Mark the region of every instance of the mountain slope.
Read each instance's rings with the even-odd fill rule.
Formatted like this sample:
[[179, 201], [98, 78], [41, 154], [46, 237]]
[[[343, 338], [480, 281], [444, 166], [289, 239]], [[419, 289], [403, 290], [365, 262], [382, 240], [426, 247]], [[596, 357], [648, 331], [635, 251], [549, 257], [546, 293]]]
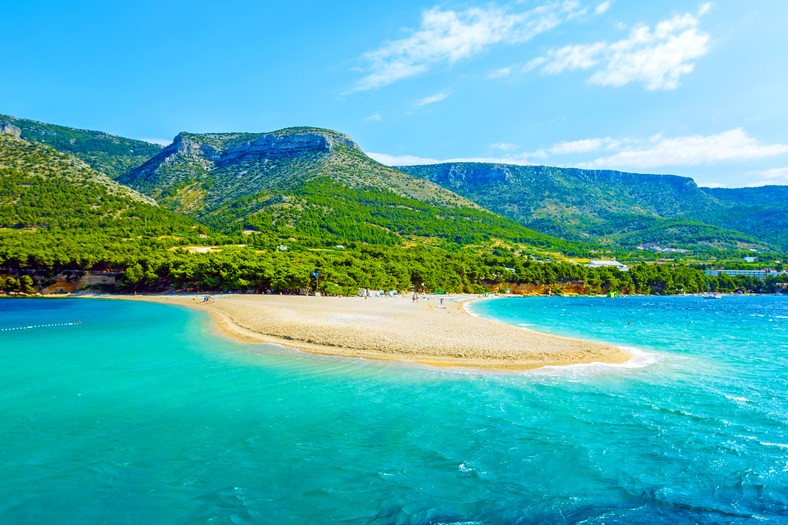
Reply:
[[175, 138], [173, 143], [147, 162], [119, 180], [186, 213], [203, 214], [231, 201], [263, 191], [282, 190], [311, 179], [326, 176], [348, 187], [392, 191], [401, 196], [424, 201], [476, 207], [473, 203], [434, 184], [411, 177], [376, 162], [365, 155], [349, 137], [332, 131], [315, 128], [290, 128], [270, 133], [195, 134], [181, 133]]
[[143, 141], [120, 137], [97, 131], [82, 130], [3, 115], [0, 115], [0, 129], [7, 125], [18, 128], [20, 138], [30, 141], [48, 145], [59, 151], [76, 156], [95, 170], [115, 179], [142, 164], [161, 150], [161, 146]]
[[98, 173], [76, 157], [59, 152], [45, 145], [29, 142], [7, 133], [0, 133], [0, 228], [59, 230], [80, 230], [86, 233], [122, 234], [144, 233], [151, 235], [193, 230], [195, 224], [190, 220], [158, 207], [153, 200]]
[[710, 212], [708, 219], [712, 223], [747, 232], [761, 239], [767, 239], [781, 246], [784, 250], [788, 250], [788, 186], [765, 186], [749, 188], [702, 188], [702, 190], [722, 203], [723, 207], [715, 212]]
[[700, 246], [727, 248], [776, 246], [785, 249], [788, 245], [778, 231], [788, 226], [780, 210], [785, 210], [785, 202], [773, 208], [774, 227], [756, 229], [754, 219], [764, 208], [756, 204], [749, 210], [738, 210], [738, 218], [730, 212], [740, 207], [736, 197], [721, 199], [721, 193], [698, 187], [691, 178], [668, 175], [646, 175], [611, 171], [479, 163], [446, 163], [434, 165], [404, 166], [401, 170], [451, 189], [481, 205], [539, 231], [566, 238], [598, 241], [630, 247], [648, 243], [656, 243], [687, 247]]
[[400, 244], [405, 237], [437, 238], [458, 243], [469, 243], [497, 238], [543, 246], [577, 248], [547, 236], [539, 234], [481, 208], [470, 201], [438, 185], [385, 166], [367, 157], [349, 137], [333, 131], [315, 128], [289, 128], [271, 133], [194, 134], [182, 133], [157, 155], [119, 180], [179, 212], [220, 228], [274, 231], [281, 237], [308, 237], [323, 243], [363, 242], [389, 244]]

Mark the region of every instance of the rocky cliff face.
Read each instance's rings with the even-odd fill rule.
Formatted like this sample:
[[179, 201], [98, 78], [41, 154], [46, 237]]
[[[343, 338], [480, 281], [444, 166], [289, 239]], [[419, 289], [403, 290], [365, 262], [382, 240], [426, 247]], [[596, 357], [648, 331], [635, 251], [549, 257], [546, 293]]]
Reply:
[[308, 153], [329, 153], [338, 145], [360, 150], [357, 144], [350, 138], [338, 133], [308, 128], [304, 129], [296, 128], [261, 134], [203, 134], [181, 133], [173, 139], [173, 143], [162, 151], [162, 156], [170, 156], [174, 154], [182, 154], [198, 156], [220, 165], [242, 161], [249, 157], [261, 159], [273, 159], [288, 158]]
[[11, 135], [17, 138], [21, 138], [21, 129], [7, 121], [0, 121], [0, 134], [4, 134]]
[[[639, 174], [605, 170], [589, 170], [543, 166], [526, 166], [482, 163], [446, 163], [434, 165], [399, 167], [403, 171], [439, 184], [491, 210], [539, 231], [564, 238], [636, 245], [649, 242], [667, 243], [684, 241], [688, 236], [683, 233], [690, 228], [706, 227], [706, 237], [750, 241], [753, 234], [763, 238], [763, 229], [752, 228], [746, 220], [732, 221], [731, 204], [721, 202], [723, 194], [706, 191], [689, 178], [671, 175]], [[768, 242], [783, 245], [787, 236], [773, 235], [777, 228], [769, 229]], [[751, 198], [760, 209], [767, 200], [764, 196]], [[740, 229], [739, 237], [721, 229]], [[768, 221], [776, 222], [774, 212]]]
[[211, 214], [222, 214], [229, 209], [232, 214], [255, 213], [275, 202], [279, 196], [291, 193], [314, 179], [330, 179], [339, 187], [392, 193], [398, 196], [441, 205], [477, 208], [473, 203], [433, 183], [419, 179], [378, 163], [368, 157], [349, 136], [330, 130], [301, 127], [265, 133], [228, 133], [204, 134], [180, 133], [169, 146], [120, 181], [178, 211], [197, 218], [204, 218]]
[[632, 210], [659, 216], [674, 216], [705, 209], [716, 204], [716, 200], [702, 192], [691, 178], [668, 175], [647, 175], [605, 170], [588, 170], [542, 166], [527, 166], [481, 163], [446, 163], [426, 166], [403, 166], [401, 170], [439, 184], [499, 212], [505, 210], [519, 221], [530, 221], [547, 209], [598, 214], [603, 211], [610, 213], [628, 213]]
[[317, 132], [301, 132], [292, 134], [267, 134], [250, 143], [237, 146], [226, 151], [224, 157], [228, 161], [237, 161], [249, 156], [271, 158], [278, 158], [296, 156], [306, 152], [329, 153], [337, 144], [357, 149], [359, 148], [351, 139], [340, 136], [332, 136]]
[[181, 193], [175, 199], [189, 202], [188, 206], [177, 208], [182, 212], [190, 213], [213, 202], [221, 201], [230, 196], [240, 196], [265, 186], [275, 178], [273, 171], [278, 166], [300, 162], [312, 164], [326, 158], [340, 146], [361, 153], [360, 148], [347, 136], [333, 131], [316, 128], [289, 128], [269, 133], [221, 133], [199, 134], [183, 132], [176, 136], [171, 144], [120, 181], [157, 198], [165, 194]]

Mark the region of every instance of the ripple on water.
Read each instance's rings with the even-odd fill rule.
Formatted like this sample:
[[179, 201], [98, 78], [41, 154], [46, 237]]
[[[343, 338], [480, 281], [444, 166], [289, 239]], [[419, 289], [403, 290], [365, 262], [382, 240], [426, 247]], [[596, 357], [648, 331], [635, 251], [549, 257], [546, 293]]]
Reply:
[[4, 412], [0, 448], [0, 522], [281, 523], [325, 522], [416, 523], [727, 523], [778, 522], [788, 514], [786, 451], [788, 446], [785, 326], [740, 312], [788, 316], [788, 304], [757, 298], [712, 307], [692, 298], [628, 298], [624, 301], [598, 299], [494, 301], [502, 320], [531, 325], [534, 330], [561, 333], [562, 323], [573, 323], [568, 335], [612, 342], [634, 353], [626, 365], [570, 365], [513, 374], [428, 368], [406, 364], [313, 356], [266, 345], [240, 345], [212, 337], [192, 312], [160, 306], [103, 301], [73, 301], [37, 310], [36, 302], [0, 303], [0, 316], [9, 327], [83, 320], [70, 339], [48, 330], [27, 330], [23, 335], [0, 335], [0, 404]]

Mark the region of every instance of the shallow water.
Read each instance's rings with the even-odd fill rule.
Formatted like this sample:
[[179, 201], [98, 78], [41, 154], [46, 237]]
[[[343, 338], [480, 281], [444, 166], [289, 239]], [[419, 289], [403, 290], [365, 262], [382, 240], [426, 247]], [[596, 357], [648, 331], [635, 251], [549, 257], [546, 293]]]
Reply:
[[404, 364], [312, 356], [267, 345], [241, 345], [211, 335], [205, 314], [173, 307], [108, 300], [0, 300], [0, 518], [0, 523], [655, 523], [774, 523], [788, 519], [788, 299], [777, 297], [732, 297], [717, 301], [680, 297], [607, 299], [544, 298], [496, 300], [472, 304], [473, 312], [540, 330], [585, 337], [641, 349], [634, 367], [596, 365], [507, 374], [432, 369]]

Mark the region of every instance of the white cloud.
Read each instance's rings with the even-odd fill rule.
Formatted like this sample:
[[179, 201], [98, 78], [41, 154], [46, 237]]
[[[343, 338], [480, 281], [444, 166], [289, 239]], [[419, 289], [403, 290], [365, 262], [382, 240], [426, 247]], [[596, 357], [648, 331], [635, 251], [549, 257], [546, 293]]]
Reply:
[[513, 151], [519, 149], [519, 146], [515, 145], [516, 144], [504, 143], [495, 143], [490, 145], [491, 148], [503, 151]]
[[419, 100], [414, 103], [412, 107], [418, 108], [445, 100], [451, 93], [445, 92], [441, 92], [436, 94]]
[[383, 153], [373, 153], [367, 153], [368, 156], [385, 165], [392, 166], [401, 166], [425, 164], [433, 164], [463, 162], [475, 162], [505, 164], [519, 164], [524, 165], [533, 163], [527, 161], [527, 158], [531, 158], [533, 154], [511, 156], [495, 157], [464, 157], [440, 159], [429, 158], [410, 155], [391, 155]]
[[462, 11], [444, 10], [440, 7], [434, 7], [422, 13], [420, 26], [404, 38], [388, 42], [378, 49], [364, 53], [363, 58], [369, 64], [366, 76], [359, 81], [351, 91], [365, 91], [381, 87], [428, 70], [436, 64], [452, 64], [479, 54], [497, 44], [517, 44], [525, 42], [585, 12], [575, 1], [550, 2], [530, 10], [517, 12], [510, 9], [492, 6], [483, 8], [470, 8]]
[[[476, 157], [439, 159], [418, 157], [409, 155], [395, 156], [378, 153], [368, 154], [373, 158], [386, 165], [433, 164], [447, 162], [482, 162], [523, 165], [543, 164], [593, 169], [644, 170], [666, 167], [683, 167], [714, 164], [724, 162], [739, 162], [750, 161], [788, 154], [788, 144], [761, 144], [739, 127], [721, 133], [709, 135], [693, 135], [669, 138], [659, 134], [644, 138], [625, 137], [621, 138], [593, 138], [556, 143], [551, 146], [529, 152], [506, 154], [518, 148], [511, 144], [492, 144], [492, 148], [501, 150], [503, 155], [494, 157]], [[756, 173], [763, 179], [756, 185], [788, 183], [788, 167]], [[591, 153], [593, 160], [582, 161], [583, 157], [588, 158]], [[602, 151], [610, 154], [595, 158]]]
[[171, 145], [172, 141], [171, 139], [153, 138], [141, 138], [137, 140], [140, 140], [154, 144], [165, 146]]
[[560, 49], [551, 52], [550, 58], [540, 57], [531, 61], [527, 67], [531, 65], [541, 66], [543, 72], [550, 74], [556, 74], [561, 73], [567, 70], [586, 69], [596, 66], [599, 62], [598, 55], [604, 51], [607, 45], [603, 43], [594, 43], [596, 44], [566, 46]]
[[709, 12], [713, 6], [714, 4], [710, 2], [703, 4], [699, 10], [699, 15], [702, 16]]
[[548, 149], [549, 154], [556, 155], [577, 154], [603, 150], [609, 150], [614, 149], [620, 145], [620, 141], [608, 137], [604, 138], [596, 138], [557, 143]]
[[379, 121], [383, 118], [381, 114], [379, 113], [375, 113], [371, 115], [370, 115], [363, 120], [371, 122], [374, 121]]
[[600, 15], [606, 12], [611, 6], [612, 2], [610, 1], [605, 1], [601, 3], [595, 8], [595, 14]]
[[566, 46], [562, 48], [550, 50], [545, 56], [531, 60], [524, 70], [528, 71], [538, 68], [545, 74], [557, 74], [565, 71], [580, 70], [595, 70], [588, 82], [593, 84], [617, 87], [640, 81], [649, 90], [670, 90], [678, 87], [680, 78], [694, 70], [696, 60], [708, 53], [710, 36], [698, 28], [699, 18], [710, 9], [710, 4], [704, 4], [697, 15], [686, 13], [658, 23], [653, 29], [643, 24], [634, 27], [627, 38], [612, 43], [604, 42]]
[[717, 163], [755, 160], [788, 153], [788, 145], [780, 144], [767, 145], [761, 144], [739, 127], [713, 135], [695, 135], [671, 138], [666, 138], [661, 135], [657, 135], [644, 140], [629, 139], [622, 140], [620, 150], [611, 155], [598, 158], [589, 162], [579, 163], [577, 167], [592, 168], [623, 168], [646, 169], [670, 166], [693, 166]]
[[378, 162], [385, 165], [390, 166], [419, 165], [417, 164], [437, 164], [445, 161], [428, 158], [420, 157], [412, 155], [391, 155], [383, 153], [368, 152], [367, 155]]
[[511, 75], [512, 71], [512, 67], [504, 67], [491, 72], [488, 76], [490, 78], [502, 78]]
[[782, 167], [784, 168], [779, 168], [767, 170], [760, 174], [765, 178], [771, 180], [777, 179], [782, 180], [788, 182], [788, 167]]
[[538, 164], [540, 160], [544, 160], [548, 156], [545, 151], [541, 150], [536, 152], [532, 152], [513, 155], [491, 156], [467, 157], [460, 157], [440, 159], [429, 158], [410, 155], [391, 155], [383, 153], [367, 153], [368, 156], [385, 165], [392, 166], [405, 166], [409, 165], [471, 162], [501, 164], [528, 165]]
[[755, 173], [762, 179], [748, 185], [750, 186], [779, 185], [788, 185], [788, 167], [771, 169]]

